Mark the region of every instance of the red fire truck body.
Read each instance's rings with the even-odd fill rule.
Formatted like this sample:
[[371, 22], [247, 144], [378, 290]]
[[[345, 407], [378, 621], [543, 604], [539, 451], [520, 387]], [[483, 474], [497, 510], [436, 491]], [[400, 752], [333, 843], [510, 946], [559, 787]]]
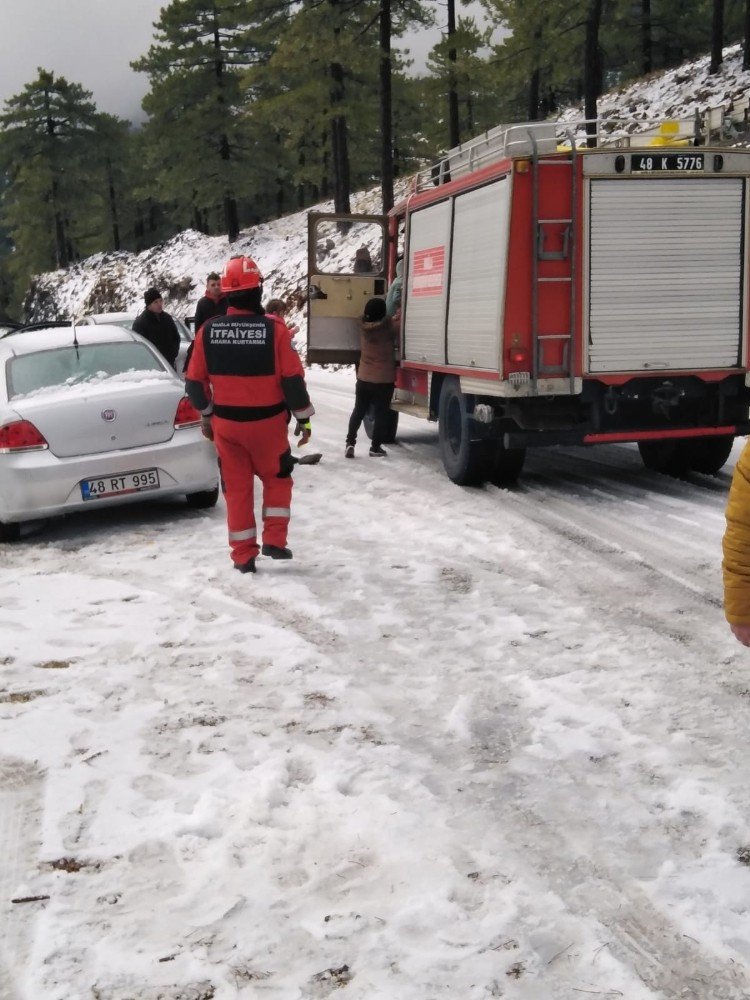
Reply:
[[[715, 473], [727, 460], [735, 435], [748, 433], [748, 191], [750, 150], [697, 147], [672, 134], [667, 145], [637, 145], [638, 136], [594, 148], [560, 147], [553, 123], [500, 127], [448, 154], [441, 163], [416, 177], [411, 193], [388, 216], [311, 216], [308, 360], [353, 362], [358, 344], [358, 318], [368, 297], [385, 295], [400, 250], [404, 255], [403, 291], [398, 326], [398, 364], [392, 435], [399, 410], [438, 420], [441, 453], [447, 473], [456, 483], [513, 482], [520, 472], [527, 446], [637, 441], [646, 466], [659, 470]], [[359, 225], [372, 253], [372, 273], [363, 276], [336, 257], [334, 237]]]

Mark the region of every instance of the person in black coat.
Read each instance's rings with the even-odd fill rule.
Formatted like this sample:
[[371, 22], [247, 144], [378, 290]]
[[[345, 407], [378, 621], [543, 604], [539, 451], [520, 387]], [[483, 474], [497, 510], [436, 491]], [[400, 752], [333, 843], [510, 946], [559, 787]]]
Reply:
[[155, 288], [149, 288], [144, 294], [145, 308], [134, 321], [132, 329], [151, 343], [163, 356], [174, 369], [180, 345], [180, 336], [173, 318], [163, 310], [163, 301], [160, 291]]

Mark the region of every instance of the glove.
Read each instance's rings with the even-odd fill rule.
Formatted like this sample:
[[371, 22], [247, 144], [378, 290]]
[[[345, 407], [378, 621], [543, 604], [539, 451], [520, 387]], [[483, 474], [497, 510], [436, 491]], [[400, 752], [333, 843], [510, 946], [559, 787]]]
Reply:
[[309, 419], [305, 420], [298, 420], [294, 432], [295, 437], [301, 436], [297, 446], [300, 447], [304, 446], [311, 439], [311, 424]]
[[211, 416], [207, 416], [201, 416], [201, 433], [207, 440], [212, 441], [214, 440], [214, 436]]

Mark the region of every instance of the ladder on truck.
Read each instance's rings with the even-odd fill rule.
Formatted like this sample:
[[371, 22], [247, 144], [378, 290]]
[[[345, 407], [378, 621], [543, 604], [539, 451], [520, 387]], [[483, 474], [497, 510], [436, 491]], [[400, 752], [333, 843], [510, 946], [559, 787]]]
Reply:
[[[531, 334], [532, 356], [531, 388], [534, 395], [538, 392], [539, 378], [564, 376], [569, 379], [569, 392], [573, 394], [575, 386], [575, 367], [576, 277], [575, 221], [578, 197], [577, 161], [578, 153], [574, 136], [569, 132], [570, 154], [564, 158], [540, 156], [537, 141], [530, 129], [528, 133], [531, 146], [532, 184], [532, 229]], [[539, 188], [542, 171], [569, 171], [570, 177], [569, 189], [570, 207], [569, 218], [540, 217], [540, 204]], [[563, 285], [567, 288], [565, 328], [550, 332], [540, 333], [540, 307], [546, 294], [553, 285]], [[548, 230], [551, 226], [563, 227], [560, 250], [546, 250]], [[555, 344], [559, 344], [561, 357], [558, 363], [549, 363], [545, 360], [546, 350]], [[558, 262], [554, 268], [549, 267], [550, 262]]]

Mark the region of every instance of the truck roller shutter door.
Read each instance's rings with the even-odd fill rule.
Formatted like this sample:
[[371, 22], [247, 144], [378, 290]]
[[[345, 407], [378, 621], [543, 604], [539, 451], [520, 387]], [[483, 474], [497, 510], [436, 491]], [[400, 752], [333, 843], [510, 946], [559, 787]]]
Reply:
[[404, 355], [407, 360], [426, 363], [445, 364], [445, 335], [452, 208], [452, 202], [447, 200], [413, 212], [409, 220], [408, 260], [406, 272], [407, 290], [404, 323]]
[[730, 177], [705, 179], [592, 180], [590, 189], [589, 372], [594, 373], [630, 371], [695, 370], [730, 367], [738, 363], [741, 335], [744, 180]]
[[455, 206], [448, 328], [448, 364], [498, 371], [501, 363], [500, 334], [503, 322], [507, 264], [511, 182], [509, 176], [479, 189], [456, 196]]

